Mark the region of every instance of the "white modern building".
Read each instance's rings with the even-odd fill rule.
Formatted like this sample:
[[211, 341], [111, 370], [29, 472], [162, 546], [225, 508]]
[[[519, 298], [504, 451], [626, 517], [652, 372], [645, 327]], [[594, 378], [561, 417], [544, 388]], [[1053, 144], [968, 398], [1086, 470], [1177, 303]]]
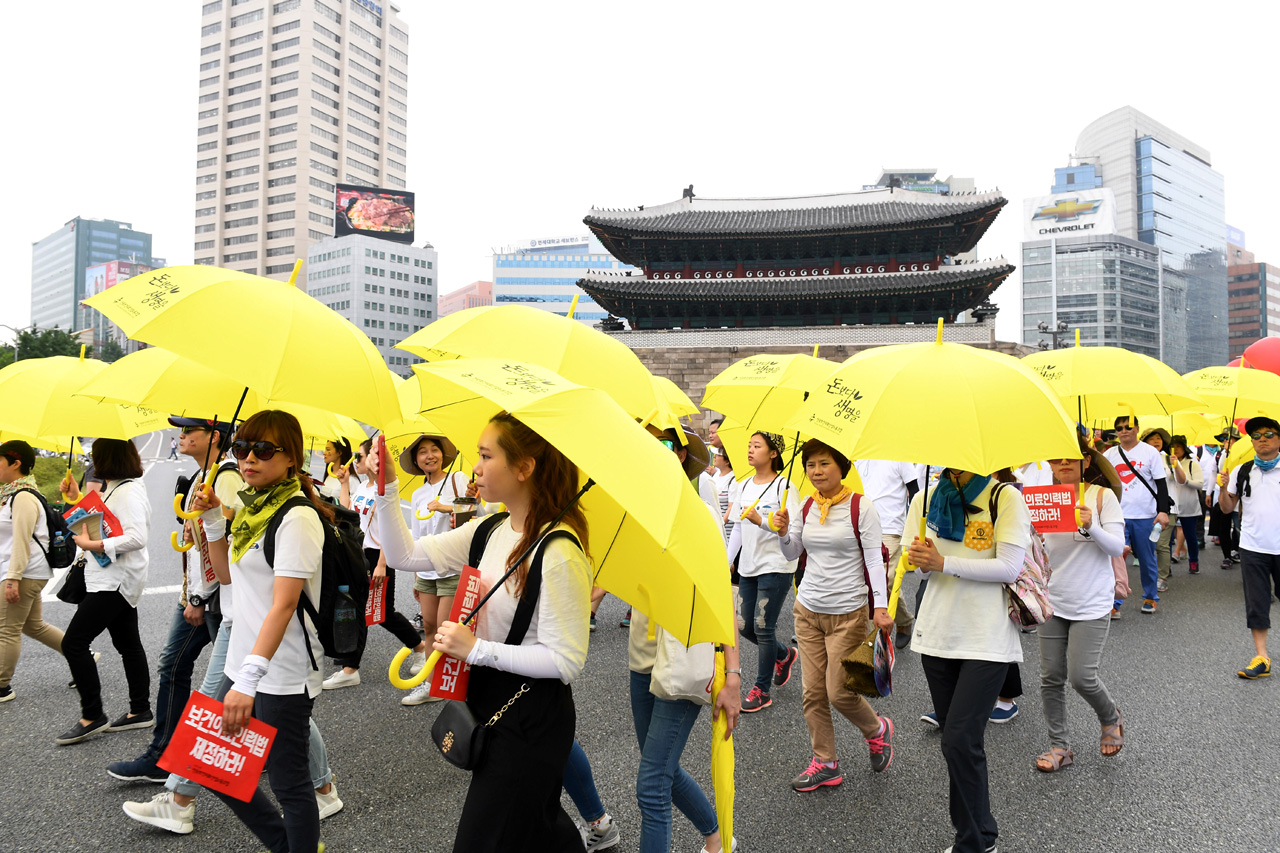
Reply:
[[308, 257], [310, 245], [334, 235], [335, 184], [342, 183], [405, 189], [408, 137], [408, 33], [397, 6], [366, 0], [213, 0], [202, 5], [196, 159], [194, 262], [286, 279], [298, 257]]
[[574, 236], [539, 238], [527, 240], [495, 250], [493, 257], [493, 301], [495, 305], [514, 303], [525, 304], [565, 316], [575, 296], [579, 299], [573, 318], [592, 326], [609, 315], [575, 284], [589, 272], [603, 270], [625, 271], [633, 268], [616, 260], [593, 235], [583, 234]]
[[369, 336], [392, 371], [406, 378], [411, 375], [410, 365], [420, 360], [393, 346], [438, 317], [438, 253], [428, 242], [418, 248], [360, 234], [318, 240], [309, 249], [303, 277], [309, 294], [347, 319]]

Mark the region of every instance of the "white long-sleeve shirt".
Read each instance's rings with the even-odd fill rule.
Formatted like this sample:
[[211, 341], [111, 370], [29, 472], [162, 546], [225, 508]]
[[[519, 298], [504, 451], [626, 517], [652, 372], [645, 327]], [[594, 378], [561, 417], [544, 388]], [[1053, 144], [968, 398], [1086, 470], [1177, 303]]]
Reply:
[[117, 590], [135, 609], [140, 601], [147, 577], [148, 555], [147, 545], [151, 510], [145, 485], [141, 479], [124, 481], [110, 480], [105, 482], [102, 491], [105, 505], [120, 522], [122, 529], [121, 535], [103, 539], [104, 552], [112, 562], [103, 568], [95, 559], [87, 559], [85, 575], [87, 592], [104, 592]]
[[1204, 476], [1201, 468], [1194, 456], [1188, 456], [1185, 460], [1174, 461], [1169, 457], [1173, 464], [1179, 467], [1186, 478], [1186, 483], [1180, 483], [1175, 471], [1170, 468], [1168, 479], [1170, 494], [1174, 504], [1174, 511], [1178, 516], [1195, 517], [1203, 515], [1203, 507], [1200, 501], [1199, 490], [1204, 488]]
[[837, 615], [855, 612], [867, 605], [867, 577], [871, 584], [870, 594], [875, 608], [887, 608], [886, 576], [881, 546], [881, 521], [872, 500], [864, 497], [860, 501], [858, 527], [862, 545], [861, 551], [854, 530], [850, 499], [829, 508], [826, 524], [820, 523], [820, 507], [812, 505], [798, 533], [789, 532], [780, 541], [783, 554], [787, 559], [798, 559], [802, 553], [807, 553], [804, 577], [796, 593], [796, 600], [813, 613]]

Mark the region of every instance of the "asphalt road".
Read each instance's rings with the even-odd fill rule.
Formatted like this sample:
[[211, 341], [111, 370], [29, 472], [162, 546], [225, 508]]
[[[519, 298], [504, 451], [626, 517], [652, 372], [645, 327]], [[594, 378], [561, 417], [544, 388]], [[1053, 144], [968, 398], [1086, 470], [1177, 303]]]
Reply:
[[[1152, 851], [1280, 851], [1280, 743], [1274, 733], [1280, 686], [1274, 678], [1245, 683], [1234, 674], [1253, 655], [1245, 628], [1238, 570], [1222, 571], [1208, 558], [1200, 576], [1190, 577], [1181, 563], [1157, 615], [1142, 617], [1132, 605], [1112, 628], [1102, 675], [1126, 714], [1128, 743], [1116, 759], [1099, 756], [1097, 721], [1079, 696], [1069, 701], [1077, 764], [1056, 775], [1036, 772], [1033, 758], [1048, 746], [1038, 689], [1038, 642], [1025, 636], [1021, 714], [1008, 725], [988, 727], [987, 740], [993, 804], [1003, 851]], [[798, 796], [786, 784], [810, 758], [799, 679], [775, 691], [773, 707], [743, 718], [737, 737], [735, 825], [742, 851], [942, 851], [951, 841], [945, 768], [934, 732], [917, 721], [930, 706], [918, 657], [900, 652], [893, 697], [872, 703], [897, 723], [894, 764], [881, 776], [872, 775], [858, 731], [838, 718], [836, 729], [846, 784]], [[108, 762], [139, 755], [151, 737], [151, 731], [109, 733], [72, 747], [56, 747], [53, 739], [76, 719], [79, 707], [62, 658], [28, 640], [12, 684], [17, 700], [0, 706], [0, 851], [254, 851], [262, 848], [221, 803], [206, 795], [198, 801], [195, 834], [179, 837], [135, 823], [122, 814], [121, 802], [154, 796], [161, 786], [117, 782], [104, 773]], [[430, 742], [429, 730], [439, 705], [404, 708], [384, 672], [397, 644], [387, 631], [370, 634], [363, 685], [325, 693], [314, 708], [346, 808], [321, 826], [329, 851], [448, 851], [469, 776], [444, 763]], [[633, 787], [638, 756], [627, 696], [626, 633], [617, 626], [626, 606], [611, 596], [604, 601], [584, 676], [575, 686], [579, 738], [591, 760], [600, 794], [623, 833], [619, 851], [637, 850], [639, 822]], [[176, 475], [194, 470], [193, 462], [167, 462], [168, 435], [141, 440], [155, 520], [150, 543], [149, 592], [139, 605], [144, 641], [153, 665], [165, 639], [180, 580], [178, 555], [167, 544], [174, 525], [167, 508]], [[113, 717], [128, 708], [120, 659], [105, 636], [98, 641], [107, 713]], [[710, 720], [705, 712], [694, 729], [683, 764], [709, 790]], [[701, 836], [677, 813], [673, 850], [700, 850]], [[48, 621], [65, 627], [73, 608], [56, 601], [45, 605]], [[397, 604], [408, 614], [414, 605], [405, 582]], [[744, 671], [754, 671], [754, 647], [744, 651]], [[203, 676], [207, 653], [196, 667], [196, 684]], [[791, 633], [788, 610], [779, 631]]]

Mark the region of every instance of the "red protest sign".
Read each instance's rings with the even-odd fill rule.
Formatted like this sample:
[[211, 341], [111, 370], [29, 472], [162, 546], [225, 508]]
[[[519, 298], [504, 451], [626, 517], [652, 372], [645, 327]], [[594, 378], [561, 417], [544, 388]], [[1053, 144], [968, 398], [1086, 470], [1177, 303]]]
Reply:
[[[470, 665], [459, 659], [444, 654], [432, 674], [431, 679], [430, 695], [437, 697], [462, 701], [466, 699]], [[482, 596], [480, 575], [478, 570], [467, 565], [462, 571], [450, 615], [450, 621], [461, 622], [470, 615]]]
[[386, 583], [378, 584], [370, 583], [370, 588], [366, 603], [365, 617], [367, 626], [384, 623], [386, 618], [386, 603], [385, 599], [386, 589]]
[[1071, 486], [1029, 486], [1023, 488], [1023, 497], [1029, 511], [1034, 528], [1041, 533], [1072, 532], [1077, 529], [1074, 508], [1076, 504], [1075, 489]]
[[64, 512], [64, 518], [68, 516], [77, 509], [81, 509], [90, 514], [95, 513], [102, 513], [103, 523], [105, 529], [104, 538], [119, 536], [123, 533], [122, 526], [118, 519], [105, 505], [100, 492], [90, 491], [79, 501]]
[[157, 764], [161, 768], [177, 774], [208, 788], [246, 802], [251, 799], [256, 788], [277, 730], [253, 717], [234, 739], [222, 734], [222, 703], [194, 691], [167, 747]]

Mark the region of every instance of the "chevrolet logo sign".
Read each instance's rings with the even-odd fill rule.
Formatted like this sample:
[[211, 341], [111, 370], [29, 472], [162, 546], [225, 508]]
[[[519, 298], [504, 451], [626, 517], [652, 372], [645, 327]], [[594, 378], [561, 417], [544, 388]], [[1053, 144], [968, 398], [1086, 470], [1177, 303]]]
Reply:
[[1101, 200], [1086, 201], [1082, 203], [1077, 199], [1064, 199], [1054, 205], [1039, 208], [1032, 220], [1052, 219], [1058, 222], [1077, 220], [1080, 216], [1095, 213], [1102, 204]]

